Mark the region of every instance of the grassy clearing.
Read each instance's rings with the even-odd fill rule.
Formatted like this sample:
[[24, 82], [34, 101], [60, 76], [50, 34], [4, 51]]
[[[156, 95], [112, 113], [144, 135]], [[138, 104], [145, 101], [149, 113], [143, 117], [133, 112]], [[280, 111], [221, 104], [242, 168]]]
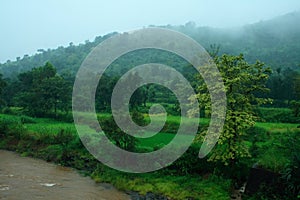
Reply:
[[[296, 130], [298, 125], [300, 124], [292, 123], [282, 123], [264, 122], [256, 122], [255, 125], [255, 127], [263, 128], [266, 130], [270, 132], [284, 132], [288, 130]], [[179, 116], [168, 116], [168, 122], [174, 124], [180, 124], [181, 117]], [[210, 119], [208, 118], [200, 118], [200, 126], [205, 126], [209, 125]], [[164, 118], [162, 117], [156, 117], [155, 120], [161, 120]], [[194, 122], [198, 120], [194, 119], [187, 119], [190, 120], [192, 124]]]
[[[31, 118], [37, 123], [26, 123], [26, 127], [30, 130], [38, 132], [44, 132], [46, 131], [51, 133], [55, 133], [61, 128], [67, 129], [71, 129], [76, 132], [74, 125], [72, 123], [62, 122], [53, 119], [43, 118]], [[287, 123], [281, 123], [261, 122], [256, 122], [255, 127], [259, 127], [271, 132], [284, 132], [288, 130], [296, 130], [299, 124]], [[168, 116], [167, 119], [167, 123], [172, 124], [179, 125], [181, 120], [181, 116]], [[4, 117], [10, 119], [14, 119], [19, 120], [23, 117], [21, 116], [10, 115], [4, 114], [0, 114], [0, 117]], [[209, 124], [210, 120], [209, 118], [200, 118], [200, 126], [204, 126]], [[112, 115], [108, 113], [98, 113], [97, 116], [102, 119], [108, 119]], [[161, 116], [155, 116], [154, 120], [160, 120], [165, 119]], [[186, 119], [191, 122], [189, 123], [194, 123], [198, 121], [198, 119]], [[168, 134], [164, 137], [166, 137], [168, 141], [171, 136]], [[160, 137], [156, 138], [159, 140], [162, 138]], [[161, 136], [164, 135], [164, 133], [161, 135]], [[145, 120], [149, 120], [149, 118], [147, 119]]]
[[270, 123], [256, 122], [255, 126], [258, 127], [263, 128], [268, 131], [272, 133], [273, 132], [286, 132], [288, 130], [296, 130], [298, 125], [299, 124], [285, 123]]
[[35, 124], [26, 124], [25, 127], [26, 128], [30, 131], [32, 132], [44, 134], [55, 134], [59, 133], [62, 129], [65, 130], [75, 133], [76, 133], [76, 130], [74, 124], [70, 123], [54, 122], [54, 123], [52, 122], [50, 123], [46, 121], [43, 122]]

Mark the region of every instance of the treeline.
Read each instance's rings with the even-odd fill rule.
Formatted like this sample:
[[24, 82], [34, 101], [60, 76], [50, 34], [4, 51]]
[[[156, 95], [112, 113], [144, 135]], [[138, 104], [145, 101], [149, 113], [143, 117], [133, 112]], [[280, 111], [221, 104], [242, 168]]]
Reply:
[[2, 98], [4, 101], [4, 112], [9, 113], [11, 108], [9, 107], [17, 107], [21, 108], [22, 113], [27, 114], [33, 116], [44, 116], [57, 115], [59, 110], [67, 113], [70, 109], [71, 101], [71, 87], [73, 83], [72, 79], [68, 77], [64, 77], [58, 74], [55, 67], [51, 63], [47, 62], [44, 66], [40, 67], [34, 68], [30, 71], [21, 73], [17, 76], [17, 80], [6, 80], [6, 87], [3, 88], [2, 94]]
[[[72, 108], [72, 92], [74, 81], [74, 77], [72, 76], [62, 75], [58, 74], [56, 68], [48, 61], [44, 66], [38, 67], [26, 72], [18, 74], [17, 79], [4, 79], [1, 74], [0, 78], [1, 106], [2, 112], [9, 114], [24, 114], [36, 117], [54, 117], [56, 118], [62, 115], [67, 115]], [[119, 78], [118, 76], [110, 76], [105, 74], [101, 77], [95, 94], [96, 108], [97, 112], [107, 112], [111, 110], [110, 106], [112, 91]], [[146, 102], [155, 102], [156, 97], [160, 98], [165, 97], [165, 100], [170, 92], [160, 86], [151, 84], [146, 86], [142, 87], [135, 91], [130, 100], [130, 105], [132, 109], [141, 106], [146, 106]], [[142, 80], [138, 73], [131, 73], [129, 79], [131, 81], [136, 81], [137, 85]], [[172, 98], [168, 100], [172, 103]], [[88, 98], [83, 96], [82, 96], [82, 98]]]
[[299, 100], [300, 96], [300, 73], [296, 71], [289, 68], [285, 69], [279, 68], [275, 70], [274, 70], [272, 75], [267, 83], [267, 86], [270, 90], [269, 94], [264, 94], [268, 97], [273, 99], [273, 106], [280, 107], [286, 107], [290, 106], [291, 102], [293, 102], [293, 100]]
[[197, 27], [194, 23], [190, 22], [181, 26], [165, 26], [165, 27], [185, 33], [193, 38], [207, 49], [209, 49], [212, 44], [220, 45], [220, 55], [225, 54], [237, 55], [243, 53], [247, 62], [254, 63], [257, 59], [263, 62], [274, 70], [278, 68], [286, 69], [289, 68], [299, 71], [300, 69], [300, 26], [294, 26], [299, 23], [300, 17], [300, 12], [293, 12], [267, 21], [263, 21], [256, 23], [240, 27], [223, 29], [219, 28], [203, 27]]
[[99, 36], [95, 38], [93, 42], [86, 40], [84, 44], [74, 45], [71, 41], [68, 47], [59, 46], [58, 48], [54, 49], [38, 49], [36, 54], [32, 56], [27, 55], [27, 54], [22, 57], [17, 57], [15, 61], [8, 60], [4, 63], [0, 65], [0, 70], [4, 77], [7, 77], [16, 79], [19, 74], [30, 70], [35, 67], [39, 66], [43, 66], [48, 61], [52, 63], [56, 68], [58, 73], [65, 75], [70, 75], [74, 76], [78, 69], [84, 59], [93, 48], [106, 39], [116, 33], [112, 33], [104, 36], [103, 37]]
[[[1, 108], [4, 113], [19, 112], [27, 115], [39, 117], [57, 117], [60, 115], [68, 114], [72, 107], [72, 91], [75, 77], [65, 74], [60, 75], [55, 68], [50, 62], [46, 62], [44, 66], [34, 68], [30, 71], [18, 74], [17, 79], [4, 79], [2, 75], [0, 78], [1, 98]], [[267, 88], [269, 88], [269, 92], [259, 94], [258, 92], [257, 97], [269, 98], [273, 100], [267, 107], [285, 107], [292, 108], [296, 118], [300, 113], [300, 73], [289, 68], [283, 70], [279, 69], [275, 70], [267, 82]], [[179, 106], [175, 96], [165, 87], [154, 84], [148, 84], [135, 91], [130, 100], [130, 109], [138, 109], [143, 112], [148, 112], [146, 107], [148, 103], [165, 103], [168, 112], [173, 115], [180, 114]], [[106, 73], [101, 77], [95, 94], [96, 108], [97, 112], [110, 112], [110, 107], [112, 91], [120, 76]], [[197, 77], [193, 76], [193, 71], [188, 66], [181, 68], [185, 70], [185, 75], [196, 89], [197, 87]], [[138, 83], [143, 80], [138, 73], [131, 73], [129, 79]], [[149, 72], [149, 76], [155, 76], [155, 72]], [[171, 84], [180, 84], [173, 80]], [[88, 98], [83, 96], [82, 98]]]

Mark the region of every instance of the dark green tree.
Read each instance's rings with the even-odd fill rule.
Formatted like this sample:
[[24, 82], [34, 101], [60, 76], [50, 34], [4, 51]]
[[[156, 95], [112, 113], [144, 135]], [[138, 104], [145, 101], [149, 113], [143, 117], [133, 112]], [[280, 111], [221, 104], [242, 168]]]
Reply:
[[41, 116], [53, 113], [57, 116], [57, 110], [60, 109], [68, 112], [70, 105], [71, 93], [71, 89], [70, 84], [64, 80], [64, 78], [57, 74], [55, 69], [51, 63], [47, 62], [43, 67], [34, 68], [30, 71], [22, 73], [18, 76], [19, 82], [22, 86], [21, 90], [16, 96], [17, 101], [18, 105], [23, 107], [26, 111], [28, 113], [35, 116]]
[[[4, 89], [7, 85], [7, 82], [3, 79], [3, 75], [1, 73], [0, 76], [0, 95], [2, 95]], [[2, 96], [0, 99], [0, 107], [2, 107], [5, 102], [4, 103]]]
[[[110, 118], [100, 121], [101, 126], [103, 130], [110, 140], [112, 141], [118, 146], [124, 149], [129, 150], [134, 150], [138, 141], [135, 137], [131, 136], [124, 132], [124, 130], [121, 130], [115, 122], [113, 117], [110, 117]], [[132, 110], [134, 111], [130, 113], [131, 115], [132, 120], [137, 124], [141, 126], [145, 125], [145, 121], [143, 115], [135, 110]], [[125, 130], [128, 131], [130, 130]]]

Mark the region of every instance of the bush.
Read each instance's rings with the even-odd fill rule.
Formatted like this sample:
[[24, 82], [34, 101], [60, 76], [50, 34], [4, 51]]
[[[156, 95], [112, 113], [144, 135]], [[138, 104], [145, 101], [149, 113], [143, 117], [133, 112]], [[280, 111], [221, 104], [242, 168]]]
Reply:
[[293, 113], [293, 111], [287, 108], [259, 108], [258, 107], [257, 112], [259, 119], [259, 121], [266, 122], [273, 122], [278, 123], [276, 122], [287, 123], [300, 123], [300, 118], [295, 116]]
[[294, 117], [299, 117], [300, 113], [300, 101], [291, 101], [291, 108], [293, 112]]
[[0, 117], [0, 136], [5, 136], [14, 134], [14, 136], [18, 139], [20, 138], [22, 133], [25, 131], [24, 128], [18, 119], [14, 118], [4, 117]]
[[41, 150], [39, 157], [40, 157], [48, 161], [49, 163], [49, 161], [58, 162], [61, 160], [63, 152], [63, 149], [61, 145], [52, 145], [48, 146], [44, 149]]
[[254, 126], [254, 127], [249, 128], [246, 132], [245, 137], [244, 135], [244, 140], [250, 143], [251, 145], [251, 147], [249, 149], [250, 155], [256, 159], [259, 153], [260, 148], [258, 144], [264, 142], [265, 142], [269, 139], [270, 135], [269, 137], [267, 130], [265, 128], [257, 127]]
[[290, 199], [295, 198], [300, 196], [300, 154], [299, 156], [300, 148], [300, 138], [299, 136], [300, 132], [293, 132], [289, 137], [289, 143], [291, 158], [289, 162], [286, 166], [284, 170], [282, 172], [282, 178], [286, 186], [286, 195], [290, 197]]
[[21, 115], [23, 111], [22, 108], [18, 107], [5, 107], [2, 109], [2, 113], [4, 114], [15, 115]]
[[27, 124], [25, 123], [30, 124], [35, 124], [36, 122], [34, 118], [28, 116], [22, 115], [20, 118], [20, 120], [22, 124]]
[[[130, 150], [132, 151], [136, 149], [137, 139], [134, 137], [127, 134], [119, 128], [115, 121], [113, 117], [112, 116], [108, 118], [100, 119], [99, 121], [104, 132], [108, 138], [118, 146], [126, 150]], [[145, 122], [143, 117], [144, 116], [139, 113], [135, 111], [132, 114], [132, 118], [134, 122], [140, 125], [145, 124]], [[96, 127], [92, 127], [90, 128], [94, 128]]]
[[282, 172], [286, 167], [288, 163], [292, 163], [296, 159], [299, 154], [300, 150], [300, 139], [299, 137], [300, 131], [288, 131], [283, 133], [279, 132], [276, 132], [272, 133], [272, 138], [271, 138], [260, 148], [259, 153], [259, 162], [261, 166], [274, 172]]
[[270, 147], [269, 149], [265, 151], [265, 153], [260, 156], [259, 159], [259, 165], [266, 169], [270, 170], [274, 172], [279, 172], [283, 170], [286, 165], [289, 161], [289, 159], [284, 153], [280, 148], [276, 147]]
[[245, 140], [253, 143], [254, 142], [264, 142], [269, 138], [267, 130], [265, 128], [259, 127], [254, 126], [254, 127], [249, 128], [246, 132], [246, 133], [244, 137]]
[[1, 113], [6, 114], [13, 114], [12, 109], [11, 111], [10, 107], [4, 107], [1, 112]]
[[203, 174], [201, 175], [213, 173], [214, 170], [213, 165], [215, 165], [211, 162], [208, 162], [207, 159], [199, 159], [199, 155], [200, 146], [195, 144], [194, 144], [189, 147], [189, 148], [180, 158], [170, 165], [167, 169], [172, 171], [176, 171], [176, 174], [184, 175], [187, 174]]
[[53, 135], [54, 139], [54, 144], [61, 144], [66, 145], [75, 140], [76, 138], [75, 134], [73, 134], [71, 130], [67, 129], [61, 129], [59, 132], [59, 133]]

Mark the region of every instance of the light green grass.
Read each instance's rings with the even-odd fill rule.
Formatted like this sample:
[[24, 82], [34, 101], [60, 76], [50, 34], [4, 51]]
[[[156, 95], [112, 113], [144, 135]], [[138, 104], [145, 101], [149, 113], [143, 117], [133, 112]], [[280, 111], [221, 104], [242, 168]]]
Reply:
[[62, 129], [65, 130], [67, 130], [76, 133], [76, 130], [74, 124], [70, 123], [54, 122], [55, 123], [43, 122], [42, 123], [32, 124], [25, 124], [25, 128], [31, 132], [38, 133], [42, 133], [40, 134], [46, 133], [51, 134], [55, 134], [59, 133]]
[[263, 128], [268, 131], [271, 132], [284, 132], [288, 130], [295, 130], [297, 128], [298, 124], [284, 123], [270, 123], [256, 122], [255, 126], [258, 127]]
[[93, 174], [93, 178], [98, 182], [107, 182], [111, 183], [119, 189], [124, 190], [128, 190], [137, 191], [141, 194], [145, 195], [148, 192], [152, 192], [158, 194], [162, 194], [172, 199], [177, 200], [189, 199], [191, 198], [197, 200], [205, 199], [206, 200], [228, 200], [231, 198], [229, 196], [231, 183], [230, 180], [223, 179], [215, 176], [211, 176], [206, 179], [204, 179], [199, 176], [171, 176], [163, 175], [158, 173], [134, 174], [125, 175], [121, 173], [111, 169], [103, 171], [99, 176], [97, 172]]
[[169, 143], [174, 138], [175, 134], [167, 133], [159, 133], [154, 136], [149, 138], [138, 139], [138, 146], [143, 148], [150, 147], [158, 147], [163, 146]]
[[[200, 118], [200, 120], [196, 118], [189, 118], [183, 117], [185, 120], [191, 123], [194, 123], [199, 121], [201, 125], [202, 124], [207, 124], [211, 121], [210, 120], [209, 118]], [[167, 122], [170, 123], [179, 125], [181, 121], [181, 116], [174, 116], [168, 115], [167, 118]], [[162, 116], [155, 116], [154, 120], [164, 120], [164, 117]], [[149, 121], [150, 119], [147, 116], [146, 121], [150, 122]]]

